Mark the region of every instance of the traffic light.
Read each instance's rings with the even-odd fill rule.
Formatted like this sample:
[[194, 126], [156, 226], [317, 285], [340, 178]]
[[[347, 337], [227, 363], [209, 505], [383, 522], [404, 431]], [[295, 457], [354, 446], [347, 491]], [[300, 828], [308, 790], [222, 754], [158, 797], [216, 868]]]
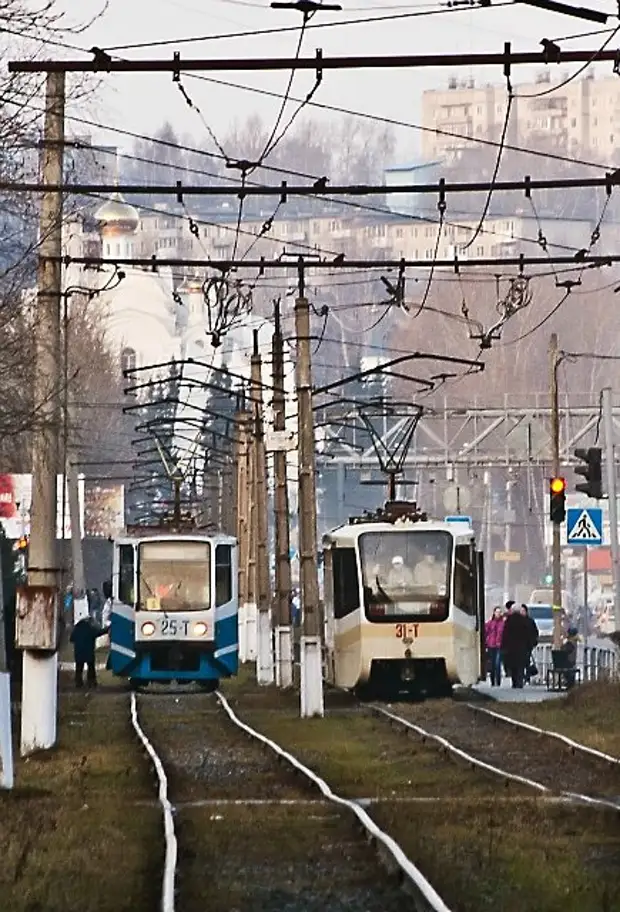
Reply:
[[553, 523], [560, 524], [565, 520], [566, 514], [565, 497], [566, 499], [566, 482], [564, 478], [557, 477], [550, 479], [550, 518]]
[[603, 495], [602, 486], [602, 470], [601, 466], [602, 452], [601, 448], [593, 447], [588, 448], [579, 448], [574, 450], [575, 457], [586, 464], [575, 467], [575, 473], [584, 477], [587, 480], [575, 486], [576, 491], [583, 493], [594, 499], [601, 499]]

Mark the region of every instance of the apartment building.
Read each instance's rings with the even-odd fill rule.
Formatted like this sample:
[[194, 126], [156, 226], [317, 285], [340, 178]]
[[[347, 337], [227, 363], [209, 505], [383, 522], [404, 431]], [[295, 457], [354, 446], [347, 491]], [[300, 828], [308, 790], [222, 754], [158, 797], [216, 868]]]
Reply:
[[[507, 139], [507, 143], [527, 147], [553, 149], [567, 155], [586, 152], [595, 160], [611, 166], [620, 162], [620, 81], [616, 75], [604, 78], [595, 78], [591, 69], [582, 77], [561, 85], [568, 74], [562, 74], [552, 82], [550, 70], [544, 70], [534, 82], [515, 85]], [[506, 115], [507, 95], [505, 83], [477, 86], [473, 80], [459, 81], [453, 77], [446, 88], [424, 91], [422, 102], [422, 153], [425, 160], [441, 159], [457, 160], [473, 138], [496, 140], [500, 137]]]

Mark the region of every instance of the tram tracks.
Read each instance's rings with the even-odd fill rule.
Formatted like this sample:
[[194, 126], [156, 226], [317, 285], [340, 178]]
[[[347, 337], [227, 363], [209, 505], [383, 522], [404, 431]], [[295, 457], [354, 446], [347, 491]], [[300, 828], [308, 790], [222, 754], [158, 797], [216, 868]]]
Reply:
[[443, 701], [420, 704], [402, 704], [396, 711], [377, 704], [369, 705], [370, 710], [424, 739], [430, 740], [459, 759], [492, 775], [520, 783], [544, 794], [555, 794], [568, 800], [581, 802], [620, 812], [620, 761], [557, 734], [536, 728], [474, 705]]
[[[295, 756], [239, 718], [223, 695], [185, 694], [181, 696], [131, 696], [131, 710], [134, 727], [157, 772], [167, 848], [162, 887], [163, 912], [188, 912], [230, 910], [272, 912], [336, 912], [354, 907], [370, 912], [389, 912], [409, 908], [451, 912], [394, 839], [384, 832], [359, 803], [337, 795], [328, 784]], [[409, 904], [396, 879], [379, 865], [368, 840], [413, 894]], [[360, 823], [364, 839], [352, 824]]]

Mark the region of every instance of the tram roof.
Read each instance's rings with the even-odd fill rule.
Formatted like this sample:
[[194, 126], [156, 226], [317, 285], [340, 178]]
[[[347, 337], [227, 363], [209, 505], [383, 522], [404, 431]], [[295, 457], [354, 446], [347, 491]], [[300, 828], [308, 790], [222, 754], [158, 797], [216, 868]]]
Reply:
[[138, 544], [143, 542], [162, 541], [210, 542], [216, 544], [237, 544], [237, 538], [223, 533], [213, 533], [196, 529], [192, 530], [186, 530], [163, 529], [159, 527], [150, 527], [144, 526], [127, 529], [114, 538], [114, 544]]
[[458, 541], [470, 541], [475, 537], [473, 529], [466, 523], [447, 522], [439, 520], [423, 520], [415, 521], [406, 520], [394, 522], [383, 522], [377, 521], [346, 523], [324, 534], [322, 543], [326, 546], [348, 542], [353, 543], [363, 534], [371, 532], [393, 534], [399, 532], [415, 533], [436, 531], [445, 532], [449, 534]]

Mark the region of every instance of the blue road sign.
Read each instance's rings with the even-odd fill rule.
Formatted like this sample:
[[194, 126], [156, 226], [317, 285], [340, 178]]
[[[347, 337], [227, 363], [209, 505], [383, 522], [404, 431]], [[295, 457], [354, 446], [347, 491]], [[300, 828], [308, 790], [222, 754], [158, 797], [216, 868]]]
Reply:
[[571, 545], [601, 545], [603, 538], [603, 520], [601, 508], [567, 508], [567, 543]]
[[452, 515], [450, 516], [446, 516], [444, 519], [445, 522], [458, 523], [462, 523], [472, 527], [472, 519], [470, 516], [458, 515]]

